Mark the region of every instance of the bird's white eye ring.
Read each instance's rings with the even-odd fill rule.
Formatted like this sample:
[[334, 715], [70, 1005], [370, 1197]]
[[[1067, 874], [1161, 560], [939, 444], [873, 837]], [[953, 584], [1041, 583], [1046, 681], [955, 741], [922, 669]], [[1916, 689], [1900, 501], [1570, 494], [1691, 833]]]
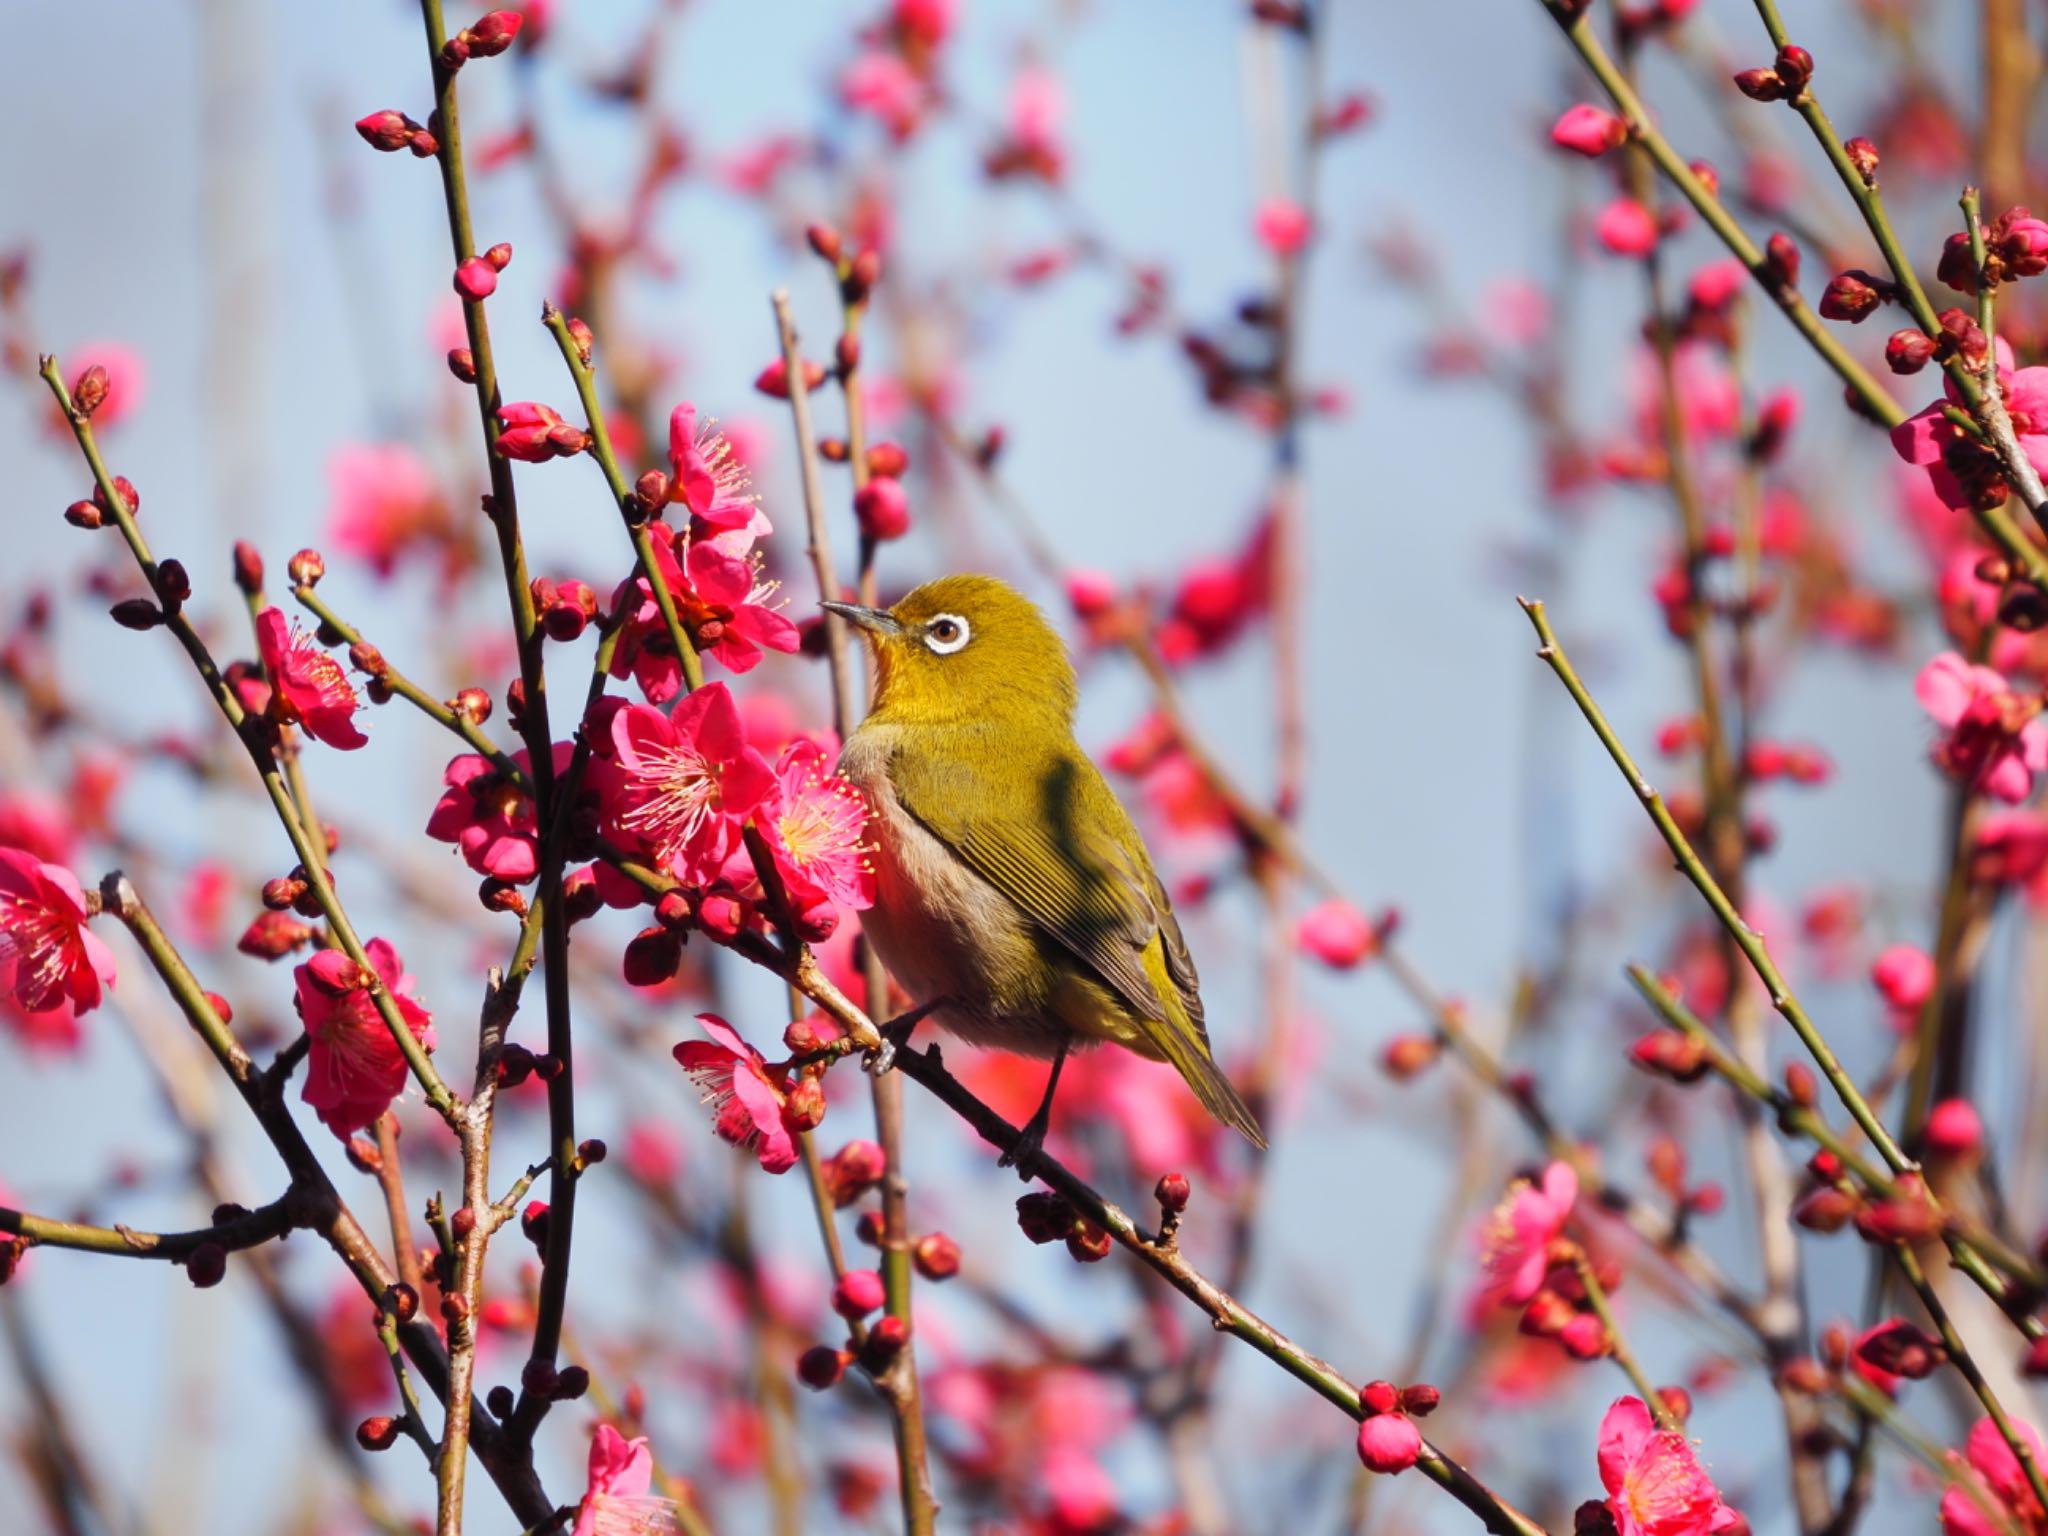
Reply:
[[967, 620], [957, 615], [939, 613], [924, 626], [924, 644], [937, 655], [949, 655], [958, 652], [970, 641], [971, 631]]

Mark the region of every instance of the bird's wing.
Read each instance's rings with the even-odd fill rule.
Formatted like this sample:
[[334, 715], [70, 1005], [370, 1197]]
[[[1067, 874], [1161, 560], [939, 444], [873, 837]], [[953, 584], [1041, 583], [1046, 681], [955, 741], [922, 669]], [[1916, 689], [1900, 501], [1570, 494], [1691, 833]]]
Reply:
[[1091, 761], [1073, 747], [1007, 770], [1025, 774], [1033, 789], [1029, 796], [990, 795], [957, 756], [898, 751], [891, 761], [890, 782], [900, 805], [1116, 993], [1158, 1054], [1171, 1063], [1210, 1112], [1263, 1148], [1266, 1144], [1256, 1117], [1212, 1059], [1192, 958], [1159, 880], [1128, 813]]
[[1007, 764], [1007, 772], [1025, 772], [1032, 786], [1029, 796], [997, 796], [968, 781], [970, 772], [956, 756], [898, 751], [889, 774], [898, 801], [907, 811], [1029, 917], [1037, 927], [1096, 972], [1141, 1020], [1165, 1022], [1169, 1011], [1147, 972], [1144, 953], [1162, 929], [1171, 932], [1167, 951], [1180, 957], [1168, 971], [1198, 1021], [1191, 962], [1128, 815], [1092, 763], [1077, 751], [1049, 753], [1032, 765]]

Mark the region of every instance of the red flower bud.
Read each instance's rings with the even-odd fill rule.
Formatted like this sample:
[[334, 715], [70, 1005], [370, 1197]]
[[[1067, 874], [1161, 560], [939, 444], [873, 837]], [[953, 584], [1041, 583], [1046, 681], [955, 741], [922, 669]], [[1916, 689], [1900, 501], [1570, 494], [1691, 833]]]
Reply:
[[406, 147], [414, 134], [420, 131], [419, 125], [404, 114], [395, 110], [387, 109], [366, 115], [355, 123], [355, 129], [365, 142], [381, 152], [393, 152]]
[[1814, 62], [1809, 51], [1797, 45], [1787, 44], [1779, 49], [1775, 61], [1775, 71], [1785, 86], [1787, 96], [1796, 96], [1811, 78], [1814, 71]]
[[237, 942], [237, 950], [258, 959], [278, 959], [300, 948], [311, 939], [314, 929], [279, 912], [265, 912], [255, 919]]
[[74, 409], [83, 416], [90, 418], [106, 400], [110, 388], [107, 370], [103, 365], [93, 364], [83, 371], [72, 386], [70, 392]]
[[1859, 136], [1846, 141], [1843, 147], [1847, 158], [1866, 186], [1874, 186], [1876, 182], [1876, 172], [1880, 162], [1879, 150], [1869, 138]]
[[847, 1271], [832, 1288], [830, 1303], [833, 1310], [849, 1321], [858, 1320], [882, 1308], [886, 1303], [886, 1290], [879, 1272], [864, 1269]]
[[377, 1452], [390, 1448], [396, 1441], [400, 1432], [400, 1421], [389, 1415], [368, 1416], [360, 1422], [355, 1432], [356, 1441], [364, 1451]]
[[1395, 1081], [1408, 1081], [1427, 1069], [1439, 1058], [1442, 1048], [1438, 1039], [1432, 1035], [1404, 1034], [1395, 1037], [1382, 1049], [1380, 1061], [1382, 1070]]
[[1626, 140], [1628, 131], [1626, 122], [1612, 113], [1590, 104], [1581, 103], [1568, 108], [1554, 124], [1550, 136], [1553, 144], [1590, 158], [1597, 157], [1619, 146]]
[[826, 1104], [822, 1085], [817, 1078], [805, 1076], [799, 1079], [790, 1089], [783, 1110], [785, 1122], [792, 1127], [801, 1130], [811, 1130], [821, 1123], [826, 1114]]
[[1434, 1411], [1441, 1401], [1440, 1391], [1431, 1384], [1419, 1383], [1403, 1388], [1401, 1395], [1401, 1410], [1414, 1417], [1423, 1417]]
[[1780, 286], [1793, 287], [1797, 284], [1801, 259], [1798, 247], [1790, 237], [1781, 232], [1773, 232], [1766, 241], [1766, 260], [1767, 276]]
[[1855, 271], [1846, 271], [1833, 276], [1824, 290], [1818, 308], [1822, 318], [1858, 324], [1877, 309], [1882, 301], [1881, 293], [1866, 280], [1866, 274]]
[[836, 264], [841, 254], [842, 244], [840, 234], [831, 226], [821, 222], [814, 222], [806, 227], [805, 238], [813, 252], [822, 259]]
[[75, 527], [90, 531], [103, 527], [105, 520], [100, 508], [91, 500], [79, 500], [68, 506], [64, 515], [66, 521]]
[[1813, 1070], [1800, 1061], [1787, 1062], [1784, 1074], [1787, 1097], [1797, 1106], [1810, 1109], [1818, 1103], [1818, 1082]]
[[[755, 377], [754, 386], [757, 391], [774, 398], [788, 399], [790, 391], [786, 368], [782, 359], [776, 358]], [[815, 391], [825, 382], [826, 372], [822, 365], [804, 359], [803, 366], [803, 382], [806, 393]]]
[[910, 466], [907, 453], [898, 443], [885, 441], [874, 445], [867, 450], [867, 467], [871, 476], [886, 476], [900, 479]]
[[884, 542], [901, 537], [909, 531], [910, 521], [908, 502], [900, 481], [890, 476], [877, 476], [855, 494], [854, 508], [863, 537], [876, 542]]
[[913, 1262], [919, 1274], [930, 1281], [943, 1281], [958, 1273], [961, 1261], [961, 1253], [957, 1242], [943, 1232], [933, 1232], [920, 1237], [913, 1246], [912, 1253]]
[[446, 353], [446, 363], [452, 375], [462, 382], [474, 384], [478, 376], [473, 354], [468, 348], [455, 348]]
[[186, 1258], [185, 1266], [188, 1279], [196, 1288], [210, 1288], [220, 1283], [225, 1274], [227, 1251], [222, 1244], [209, 1242], [194, 1249]]
[[1775, 70], [1764, 68], [1751, 68], [1736, 73], [1733, 77], [1733, 83], [1747, 97], [1753, 100], [1766, 102], [1783, 99], [1786, 94], [1785, 84]]
[[572, 1364], [560, 1369], [548, 1398], [552, 1401], [559, 1402], [572, 1401], [580, 1398], [588, 1392], [591, 1382], [590, 1374], [584, 1366]]
[[1036, 1191], [1019, 1198], [1016, 1203], [1019, 1226], [1026, 1237], [1035, 1244], [1045, 1244], [1064, 1238], [1076, 1219], [1072, 1208], [1062, 1196], [1049, 1191]]
[[470, 302], [480, 302], [493, 294], [497, 285], [498, 270], [481, 257], [474, 256], [459, 264], [454, 276], [454, 287], [460, 296]]
[[1084, 1218], [1077, 1218], [1073, 1229], [1066, 1236], [1066, 1245], [1070, 1254], [1077, 1262], [1086, 1263], [1098, 1262], [1107, 1257], [1112, 1247], [1112, 1240], [1108, 1232]]
[[503, 53], [517, 37], [525, 18], [521, 12], [507, 9], [488, 13], [461, 34], [467, 44], [469, 53], [472, 57], [491, 57]]
[[512, 245], [501, 241], [481, 253], [481, 259], [495, 271], [502, 273], [510, 263], [513, 253]]
[[1945, 1362], [1947, 1355], [1942, 1343], [1905, 1319], [1894, 1317], [1877, 1325], [1860, 1336], [1854, 1347], [1856, 1356], [1865, 1363], [1884, 1373], [1909, 1379], [1923, 1379]]
[[1399, 1391], [1392, 1383], [1384, 1380], [1375, 1380], [1364, 1385], [1360, 1390], [1360, 1401], [1362, 1409], [1369, 1415], [1385, 1414], [1397, 1411], [1399, 1404]]
[[1422, 1453], [1422, 1438], [1411, 1420], [1396, 1412], [1371, 1416], [1361, 1424], [1357, 1439], [1357, 1450], [1361, 1462], [1368, 1470], [1382, 1474], [1397, 1474], [1413, 1466]]
[[835, 1208], [844, 1208], [854, 1203], [880, 1182], [886, 1171], [886, 1162], [881, 1148], [871, 1140], [857, 1139], [848, 1143], [822, 1164], [821, 1171]]
[[165, 617], [161, 609], [152, 601], [142, 598], [131, 598], [116, 603], [108, 610], [116, 623], [127, 629], [138, 631], [146, 631], [162, 625]]
[[842, 1377], [851, 1357], [845, 1351], [818, 1344], [806, 1350], [799, 1356], [795, 1372], [803, 1385], [814, 1391], [824, 1391], [836, 1384]]
[[641, 987], [658, 986], [674, 976], [682, 958], [683, 941], [668, 928], [656, 925], [643, 930], [627, 944], [623, 957], [623, 975], [629, 985]]
[[1155, 1188], [1155, 1197], [1163, 1213], [1177, 1214], [1185, 1210], [1191, 1196], [1191, 1185], [1186, 1176], [1178, 1172], [1169, 1172], [1159, 1179]]

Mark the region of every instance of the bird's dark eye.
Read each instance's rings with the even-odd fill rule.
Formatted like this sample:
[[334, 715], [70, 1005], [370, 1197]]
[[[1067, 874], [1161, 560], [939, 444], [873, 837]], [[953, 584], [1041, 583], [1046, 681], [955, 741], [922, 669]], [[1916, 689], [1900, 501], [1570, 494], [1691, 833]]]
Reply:
[[967, 620], [956, 615], [940, 614], [925, 625], [925, 643], [935, 654], [948, 655], [957, 652], [968, 642], [971, 633]]

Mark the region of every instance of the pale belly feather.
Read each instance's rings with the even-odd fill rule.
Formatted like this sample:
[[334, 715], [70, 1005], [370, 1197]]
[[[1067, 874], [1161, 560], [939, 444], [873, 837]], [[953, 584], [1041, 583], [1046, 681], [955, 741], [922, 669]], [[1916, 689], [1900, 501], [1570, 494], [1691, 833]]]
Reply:
[[1105, 1038], [1136, 1045], [1142, 1038], [1105, 988], [1082, 976], [1064, 953], [1046, 954], [1048, 944], [1016, 906], [947, 848], [898, 804], [886, 776], [886, 745], [863, 731], [850, 740], [841, 758], [840, 771], [866, 794], [873, 814], [868, 825], [878, 888], [875, 907], [861, 914], [862, 926], [890, 974], [918, 1006], [942, 997], [948, 1002], [930, 1015], [931, 1021], [969, 1043], [1050, 1058], [1064, 1041], [1084, 1046]]

